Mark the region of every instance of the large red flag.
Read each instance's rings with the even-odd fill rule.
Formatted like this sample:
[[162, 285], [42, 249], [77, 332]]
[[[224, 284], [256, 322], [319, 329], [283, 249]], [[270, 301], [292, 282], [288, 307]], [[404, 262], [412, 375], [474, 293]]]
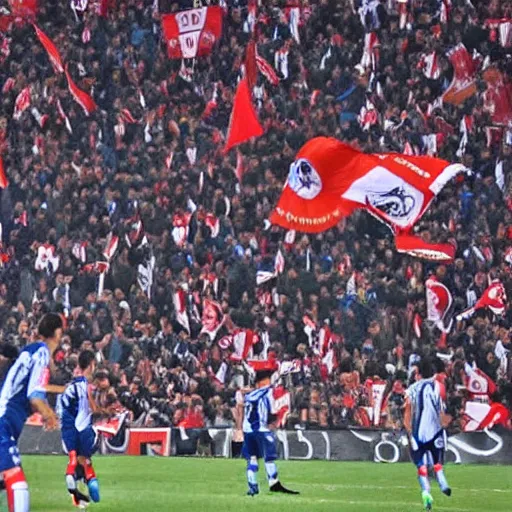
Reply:
[[35, 24], [33, 24], [37, 36], [41, 43], [44, 47], [53, 66], [56, 73], [64, 73], [64, 68], [60, 54], [58, 50], [51, 39]]
[[9, 183], [4, 169], [3, 159], [1, 155], [0, 156], [0, 189], [1, 187], [3, 189], [7, 187]]
[[220, 38], [222, 31], [222, 9], [218, 6], [212, 6], [182, 11], [174, 14], [164, 15], [162, 18], [162, 26], [168, 49], [168, 56], [172, 59], [193, 58], [210, 54], [215, 44]]
[[92, 97], [88, 94], [80, 89], [74, 82], [66, 65], [65, 71], [66, 77], [68, 81], [68, 86], [71, 93], [75, 100], [83, 109], [86, 116], [90, 115], [93, 112], [98, 108]]
[[11, 11], [14, 16], [32, 20], [34, 19], [37, 11], [38, 5], [38, 0], [8, 0], [11, 7]]
[[262, 135], [264, 131], [259, 121], [251, 100], [251, 96], [247, 80], [246, 77], [239, 82], [235, 95], [231, 117], [228, 131], [227, 140], [224, 149], [225, 154], [233, 147], [244, 142], [253, 137], [257, 137]]
[[507, 297], [505, 289], [502, 283], [496, 278], [484, 292], [480, 298], [473, 307], [468, 308], [458, 315], [457, 316], [458, 321], [464, 320], [469, 318], [479, 309], [487, 308], [494, 314], [500, 316], [505, 312], [507, 305]]
[[412, 228], [425, 212], [431, 202], [449, 180], [462, 172], [470, 172], [461, 164], [452, 164], [440, 159], [424, 156], [413, 156], [398, 154], [365, 154], [333, 138], [319, 137], [309, 141], [301, 148], [292, 164], [282, 195], [270, 219], [272, 223], [288, 229], [315, 233], [324, 231], [334, 226], [344, 217], [361, 208], [366, 210], [390, 227], [400, 237], [397, 250], [432, 259], [450, 259], [444, 243], [440, 246], [426, 243], [412, 234]]

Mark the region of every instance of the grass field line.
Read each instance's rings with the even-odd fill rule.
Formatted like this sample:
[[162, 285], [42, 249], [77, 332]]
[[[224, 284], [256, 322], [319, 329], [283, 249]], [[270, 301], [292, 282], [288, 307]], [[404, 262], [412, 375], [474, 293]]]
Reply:
[[[336, 484], [314, 483], [292, 480], [287, 479], [287, 483], [303, 486], [320, 487], [329, 490], [329, 488], [338, 489], [356, 489], [379, 490], [399, 489], [402, 490], [410, 490], [413, 486], [395, 485], [382, 486], [367, 484]], [[505, 489], [469, 488], [460, 488], [452, 487], [452, 491], [458, 491], [466, 493], [471, 492], [479, 493], [483, 492], [508, 493], [512, 493], [512, 489]]]
[[[376, 501], [362, 501], [351, 499], [342, 499], [311, 497], [302, 494], [294, 497], [282, 495], [280, 496], [264, 492], [258, 496], [253, 498], [248, 497], [235, 493], [212, 494], [210, 493], [199, 493], [194, 491], [192, 495], [186, 498], [192, 501], [199, 499], [206, 498], [211, 499], [214, 495], [216, 500], [233, 501], [233, 499], [242, 499], [252, 503], [253, 501], [262, 500], [266, 502], [284, 503], [289, 504], [295, 501], [299, 506], [305, 503], [312, 504], [335, 504], [355, 506], [376, 506]], [[379, 509], [386, 509], [398, 507], [413, 507], [418, 505], [418, 501], [387, 501], [378, 503]], [[434, 510], [444, 510], [452, 512], [474, 512], [473, 509], [450, 507], [436, 506]], [[130, 494], [134, 493], [140, 496], [142, 489], [123, 489], [123, 494]], [[152, 489], [150, 494], [169, 496], [169, 492], [158, 489]], [[106, 495], [114, 494], [106, 491]], [[35, 488], [39, 491], [43, 491], [43, 489]], [[103, 501], [109, 501], [104, 499]]]

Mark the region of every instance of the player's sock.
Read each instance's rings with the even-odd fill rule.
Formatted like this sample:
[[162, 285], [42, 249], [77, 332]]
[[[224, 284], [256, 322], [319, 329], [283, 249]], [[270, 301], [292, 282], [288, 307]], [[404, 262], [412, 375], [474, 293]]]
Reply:
[[24, 473], [20, 467], [16, 467], [3, 473], [8, 503], [9, 512], [29, 512], [30, 508], [30, 499], [28, 487]]
[[434, 470], [436, 477], [438, 483], [441, 490], [445, 495], [450, 496], [451, 494], [451, 489], [447, 481], [442, 464], [438, 464], [434, 465]]
[[247, 477], [249, 489], [247, 494], [253, 496], [259, 493], [259, 489], [257, 479], [258, 466], [258, 462], [256, 457], [251, 457], [248, 462], [247, 469]]
[[422, 466], [418, 468], [418, 480], [421, 488], [423, 492], [430, 493], [430, 483], [428, 475], [428, 471], [427, 466]]
[[77, 455], [76, 451], [73, 450], [69, 452], [69, 460], [68, 465], [66, 471], [66, 475], [74, 475], [75, 472], [77, 467], [78, 461]]
[[271, 487], [276, 483], [278, 482], [278, 473], [276, 465], [273, 461], [269, 462], [265, 462], [265, 468], [266, 470], [269, 487]]
[[86, 459], [83, 465], [85, 472], [85, 477], [89, 491], [90, 499], [95, 502], [99, 502], [100, 500], [99, 483], [96, 476], [92, 463], [90, 459]]

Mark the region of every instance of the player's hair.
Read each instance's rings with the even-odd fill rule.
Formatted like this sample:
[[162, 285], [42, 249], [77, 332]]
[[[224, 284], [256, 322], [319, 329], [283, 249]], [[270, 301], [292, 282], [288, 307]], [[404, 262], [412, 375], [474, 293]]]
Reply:
[[427, 379], [433, 377], [434, 373], [434, 368], [431, 360], [427, 357], [422, 357], [422, 358], [418, 364], [418, 367], [419, 373], [423, 379]]
[[48, 313], [44, 315], [39, 324], [38, 329], [39, 334], [44, 338], [50, 338], [54, 337], [56, 329], [63, 328], [63, 323], [62, 319], [58, 314], [52, 313]]
[[79, 354], [78, 363], [80, 370], [85, 370], [90, 366], [91, 362], [95, 360], [95, 353], [90, 350], [84, 350]]
[[271, 378], [274, 372], [275, 371], [267, 370], [263, 370], [261, 371], [257, 371], [256, 374], [255, 379], [256, 383], [268, 378]]

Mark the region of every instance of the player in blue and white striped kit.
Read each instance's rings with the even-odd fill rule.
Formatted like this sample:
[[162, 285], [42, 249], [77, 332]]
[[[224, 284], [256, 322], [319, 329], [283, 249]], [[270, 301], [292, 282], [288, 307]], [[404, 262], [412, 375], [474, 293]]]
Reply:
[[271, 376], [274, 372], [273, 368], [256, 371], [256, 389], [247, 394], [244, 399], [244, 419], [243, 424], [244, 440], [242, 452], [247, 461], [247, 476], [249, 488], [247, 495], [253, 496], [259, 494], [259, 488], [257, 479], [258, 465], [258, 459], [263, 458], [267, 475], [270, 491], [291, 494], [300, 494], [297, 492], [286, 489], [279, 481], [277, 468], [275, 462], [277, 458], [277, 443], [275, 435], [270, 429], [270, 425], [273, 421]]
[[428, 473], [428, 466], [432, 465], [441, 490], [446, 496], [451, 496], [451, 490], [446, 479], [443, 468], [445, 445], [445, 427], [449, 424], [450, 417], [445, 414], [444, 396], [445, 396], [444, 384], [435, 377], [432, 363], [428, 360], [422, 359], [419, 364], [417, 376], [419, 380], [407, 389], [404, 419], [405, 427], [409, 434], [411, 457], [418, 470], [418, 479], [421, 487], [423, 503], [426, 511], [432, 510], [433, 500], [430, 490], [430, 483]]
[[30, 499], [28, 487], [22, 467], [17, 443], [27, 419], [34, 411], [41, 413], [46, 428], [52, 430], [58, 428], [58, 420], [55, 414], [46, 401], [46, 389], [49, 378], [49, 364], [53, 353], [58, 346], [62, 335], [63, 322], [60, 316], [56, 314], [50, 313], [43, 317], [38, 327], [41, 340], [28, 345], [22, 350], [14, 363], [10, 368], [4, 380], [0, 397], [0, 471], [7, 496], [9, 512], [30, 512]]
[[[61, 410], [61, 429], [63, 444], [69, 456], [69, 461], [66, 472], [66, 482], [69, 493], [73, 496], [73, 501], [76, 506], [80, 506], [81, 502], [87, 503], [91, 498], [95, 503], [100, 500], [98, 481], [92, 465], [91, 458], [97, 449], [97, 441], [96, 434], [92, 426], [92, 409], [88, 383], [92, 380], [96, 365], [95, 354], [91, 351], [87, 350], [80, 353], [78, 362], [79, 368], [79, 376], [75, 376], [62, 395], [60, 400]], [[89, 497], [80, 492], [77, 486], [77, 479], [85, 478], [89, 492]]]

